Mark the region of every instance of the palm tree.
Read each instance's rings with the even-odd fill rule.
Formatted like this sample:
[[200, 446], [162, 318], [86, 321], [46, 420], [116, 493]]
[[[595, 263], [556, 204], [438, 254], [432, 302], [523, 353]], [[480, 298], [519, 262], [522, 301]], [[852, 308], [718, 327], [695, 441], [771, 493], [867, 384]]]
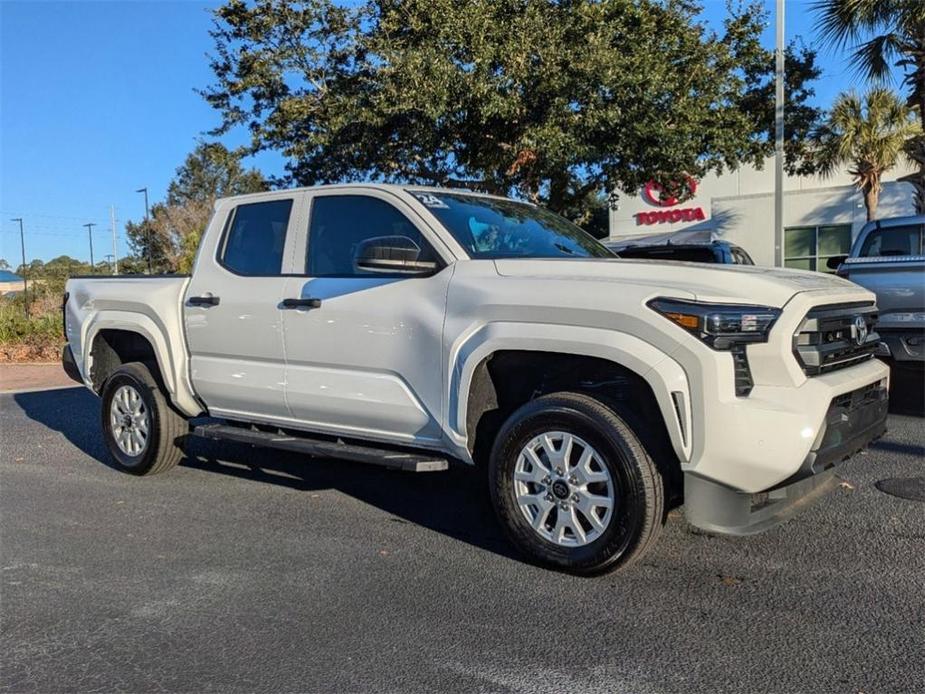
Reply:
[[852, 91], [839, 96], [825, 120], [812, 134], [812, 157], [819, 173], [825, 178], [847, 164], [858, 188], [863, 193], [868, 221], [875, 218], [883, 174], [897, 164], [905, 155], [904, 147], [910, 139], [922, 134], [922, 128], [914, 118], [913, 111], [893, 92], [885, 88], [874, 88], [862, 98]]
[[[823, 43], [840, 51], [850, 45], [853, 50], [852, 61], [862, 75], [871, 82], [881, 82], [889, 79], [891, 68], [896, 65], [904, 72], [903, 84], [908, 90], [907, 106], [917, 110], [922, 130], [925, 131], [925, 0], [814, 0], [812, 7], [817, 16], [816, 28]], [[903, 178], [916, 187], [915, 201], [918, 212], [925, 213], [925, 135], [907, 142], [907, 151], [910, 158], [918, 164], [919, 172]]]
[[823, 43], [840, 50], [850, 45], [854, 50], [852, 61], [864, 77], [872, 82], [889, 79], [891, 69], [894, 65], [902, 68], [904, 75], [903, 83], [910, 89], [908, 106], [916, 108], [923, 128], [925, 128], [925, 3], [920, 0], [815, 0], [811, 7], [818, 17], [816, 26]]

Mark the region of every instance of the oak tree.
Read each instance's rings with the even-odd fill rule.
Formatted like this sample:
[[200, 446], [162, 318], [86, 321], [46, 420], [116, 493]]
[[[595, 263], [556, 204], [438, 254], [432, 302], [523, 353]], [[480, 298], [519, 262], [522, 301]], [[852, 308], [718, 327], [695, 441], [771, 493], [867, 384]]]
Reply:
[[[346, 6], [327, 0], [229, 0], [215, 11], [213, 69], [215, 80], [202, 93], [223, 119], [213, 136], [244, 127], [250, 134], [249, 152], [272, 149], [286, 156], [286, 173], [277, 183], [308, 185], [351, 180], [373, 180], [466, 186], [528, 198], [578, 219], [612, 190], [634, 191], [651, 178], [661, 181], [667, 194], [680, 194], [674, 183], [748, 162], [760, 165], [773, 148], [773, 54], [759, 42], [767, 18], [759, 5], [747, 5], [729, 16], [721, 32], [712, 30], [698, 19], [699, 7], [690, 0], [371, 0]], [[814, 52], [796, 43], [788, 47], [788, 160], [792, 169], [800, 166], [800, 147], [818, 113], [806, 100], [813, 94], [808, 83], [818, 75]]]

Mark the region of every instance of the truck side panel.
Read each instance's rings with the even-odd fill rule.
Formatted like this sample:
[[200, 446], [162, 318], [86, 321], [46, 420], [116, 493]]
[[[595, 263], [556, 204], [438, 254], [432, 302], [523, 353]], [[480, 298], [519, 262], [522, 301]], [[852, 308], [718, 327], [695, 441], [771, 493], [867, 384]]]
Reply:
[[[620, 292], [594, 291], [580, 284], [556, 295], [557, 308], [550, 310], [546, 283], [541, 280], [505, 278], [499, 275], [493, 266], [477, 262], [459, 263], [449, 293], [447, 321], [444, 328], [445, 376], [445, 437], [458, 457], [465, 459], [468, 440], [475, 432], [467, 431], [466, 418], [469, 390], [475, 367], [492, 352], [507, 350], [521, 350], [596, 357], [624, 367], [646, 381], [652, 389], [678, 459], [686, 462], [691, 457], [691, 442], [688, 433], [692, 426], [688, 377], [667, 351], [658, 349], [651, 338], [658, 331], [637, 317], [616, 312], [619, 302], [641, 306], [650, 295], [647, 287], [621, 286]], [[581, 327], [575, 324], [580, 317]]]
[[147, 277], [117, 277], [71, 279], [67, 284], [68, 299], [65, 311], [65, 331], [76, 363], [85, 384], [93, 390], [94, 385], [91, 377], [93, 373], [92, 353], [94, 342], [101, 330], [122, 330], [139, 334], [151, 344], [166, 388], [175, 406], [184, 414], [195, 416], [202, 411], [189, 379], [187, 350], [182, 323], [182, 300], [190, 278], [179, 276]]

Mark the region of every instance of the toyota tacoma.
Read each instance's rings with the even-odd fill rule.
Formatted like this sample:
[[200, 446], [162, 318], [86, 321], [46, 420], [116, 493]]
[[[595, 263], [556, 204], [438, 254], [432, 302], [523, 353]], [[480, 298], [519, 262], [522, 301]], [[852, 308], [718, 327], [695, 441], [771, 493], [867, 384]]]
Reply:
[[715, 533], [748, 534], [771, 527], [834, 486], [833, 467], [885, 432], [888, 370], [877, 358], [875, 295], [839, 277], [781, 269], [622, 259], [569, 222], [535, 205], [482, 194], [414, 186], [342, 185], [262, 193], [218, 200], [190, 276], [75, 278], [66, 284], [64, 365], [68, 373], [100, 396], [104, 439], [119, 467], [138, 476], [161, 472], [181, 461], [184, 441], [190, 434], [422, 472], [459, 462], [487, 470], [488, 489], [502, 526], [514, 544], [535, 562], [586, 575], [631, 564], [653, 545], [669, 509], [683, 504], [689, 523]]

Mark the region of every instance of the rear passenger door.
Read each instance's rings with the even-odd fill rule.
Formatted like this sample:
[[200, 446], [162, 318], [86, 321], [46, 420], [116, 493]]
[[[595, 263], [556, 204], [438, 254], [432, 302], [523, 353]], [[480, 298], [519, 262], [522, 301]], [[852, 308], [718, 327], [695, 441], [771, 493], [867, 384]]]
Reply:
[[196, 392], [206, 404], [211, 415], [241, 419], [275, 421], [289, 417], [284, 394], [285, 370], [280, 305], [286, 291], [287, 273], [291, 268], [293, 240], [292, 228], [297, 224], [299, 198], [275, 196], [269, 199], [233, 204], [215, 213], [224, 221], [222, 233], [208, 235], [203, 243], [184, 302], [184, 316], [191, 361], [191, 379]]
[[[319, 193], [312, 195], [306, 245], [297, 251], [301, 258], [303, 276], [290, 278], [288, 297], [307, 303], [284, 311], [283, 320], [287, 361], [287, 399], [291, 415], [302, 427], [363, 438], [424, 444], [441, 438], [439, 423], [442, 404], [442, 335], [448, 283], [453, 270], [436, 250], [438, 241], [401, 199], [380, 190], [357, 193]], [[402, 249], [414, 249], [417, 259], [434, 267], [420, 274], [364, 270], [358, 258], [381, 238]]]

